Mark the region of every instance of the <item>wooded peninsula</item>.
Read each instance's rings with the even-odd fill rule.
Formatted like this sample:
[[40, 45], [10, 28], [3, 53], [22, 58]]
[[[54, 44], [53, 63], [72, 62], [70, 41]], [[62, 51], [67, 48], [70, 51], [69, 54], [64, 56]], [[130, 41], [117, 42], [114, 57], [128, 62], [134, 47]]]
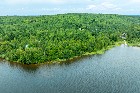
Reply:
[[34, 64], [48, 62], [58, 62], [62, 60], [67, 60], [73, 58], [77, 56], [80, 56], [88, 54], [95, 54], [102, 50], [104, 50], [118, 42], [121, 42], [125, 40], [130, 45], [136, 46], [140, 46], [140, 16], [123, 15], [111, 14], [98, 14], [78, 13], [70, 13], [66, 14], [51, 15], [33, 16], [1, 16], [0, 19], [0, 58], [6, 59], [6, 60], [14, 62], [19, 62], [25, 64]]

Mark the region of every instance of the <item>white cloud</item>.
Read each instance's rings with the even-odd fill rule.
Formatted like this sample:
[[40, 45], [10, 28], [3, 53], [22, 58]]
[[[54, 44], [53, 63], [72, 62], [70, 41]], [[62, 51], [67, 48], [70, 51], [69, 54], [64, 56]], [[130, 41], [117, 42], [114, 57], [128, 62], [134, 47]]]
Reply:
[[88, 5], [86, 9], [89, 10], [120, 10], [121, 8], [116, 5], [113, 4], [108, 2], [104, 2], [96, 5], [92, 4], [94, 5]]
[[115, 8], [114, 10], [118, 11], [122, 10], [122, 8]]
[[92, 10], [96, 8], [96, 5], [88, 5], [86, 9], [88, 10]]
[[100, 2], [102, 3], [88, 5], [87, 6], [86, 10], [92, 12], [90, 11], [97, 13], [108, 13], [112, 14], [113, 13], [114, 14], [115, 12], [115, 14], [120, 12], [124, 10], [119, 6], [116, 4], [109, 2]]
[[130, 2], [139, 3], [140, 3], [140, 0], [130, 0]]
[[104, 8], [109, 9], [116, 8], [117, 6], [111, 3], [107, 2], [103, 2], [103, 4], [102, 2], [100, 6]]

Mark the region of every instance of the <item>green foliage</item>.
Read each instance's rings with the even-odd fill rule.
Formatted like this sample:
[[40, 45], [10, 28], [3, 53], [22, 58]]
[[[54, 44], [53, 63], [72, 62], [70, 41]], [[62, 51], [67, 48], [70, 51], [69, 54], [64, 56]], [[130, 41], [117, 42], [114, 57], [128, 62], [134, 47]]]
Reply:
[[110, 15], [112, 14], [60, 14], [62, 15], [40, 16], [8, 16], [0, 17], [0, 57], [6, 59], [10, 61], [20, 62], [25, 64], [29, 64], [34, 63], [34, 64], [39, 63], [51, 61], [68, 59], [72, 58], [76, 56], [80, 56], [86, 53], [98, 52], [105, 49], [109, 46], [113, 45], [114, 43], [122, 40], [123, 39], [119, 37], [124, 33], [127, 33], [127, 40], [129, 43], [133, 43], [140, 42], [140, 17], [136, 16]]

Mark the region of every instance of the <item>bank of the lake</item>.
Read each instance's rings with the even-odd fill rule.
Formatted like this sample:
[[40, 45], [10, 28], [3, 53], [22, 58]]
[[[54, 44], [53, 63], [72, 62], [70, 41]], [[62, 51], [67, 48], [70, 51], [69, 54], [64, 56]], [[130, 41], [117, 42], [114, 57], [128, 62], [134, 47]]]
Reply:
[[140, 43], [138, 42], [136, 43], [128, 43], [129, 46], [138, 47], [140, 47]]
[[[59, 59], [59, 58], [55, 60], [44, 62], [42, 62], [38, 63], [40, 62], [32, 63], [28, 63], [30, 64], [26, 63], [25, 63], [17, 61], [11, 61], [10, 62], [22, 64], [28, 64], [28, 65], [35, 64], [62, 64], [68, 62], [74, 62], [74, 61], [87, 56], [95, 55], [99, 54], [98, 55], [104, 54], [105, 52], [106, 51], [113, 48], [113, 47], [120, 46], [122, 44], [124, 44], [124, 41], [119, 41], [121, 42], [117, 42], [112, 45], [108, 46], [107, 47], [102, 49], [95, 52], [89, 52], [91, 53], [87, 52], [79, 56], [75, 56], [71, 58], [67, 59]], [[3, 60], [9, 61], [8, 59], [0, 58]]]

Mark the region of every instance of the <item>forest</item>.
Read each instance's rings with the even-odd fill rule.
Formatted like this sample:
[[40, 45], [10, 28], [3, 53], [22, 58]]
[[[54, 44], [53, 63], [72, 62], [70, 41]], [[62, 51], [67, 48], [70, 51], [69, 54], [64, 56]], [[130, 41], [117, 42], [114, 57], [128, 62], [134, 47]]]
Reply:
[[106, 50], [108, 47], [113, 45], [117, 42], [122, 42], [120, 41], [126, 40], [129, 45], [138, 46], [140, 46], [140, 16], [121, 15], [115, 14], [108, 14], [74, 13], [69, 13], [67, 14], [48, 15], [34, 16], [0, 16], [0, 58], [2, 58], [12, 62], [17, 62], [25, 64], [34, 64], [48, 62], [57, 62], [61, 60], [67, 60], [71, 58], [73, 58], [77, 56], [81, 56], [87, 53], [98, 53], [98, 51], [102, 50]]

